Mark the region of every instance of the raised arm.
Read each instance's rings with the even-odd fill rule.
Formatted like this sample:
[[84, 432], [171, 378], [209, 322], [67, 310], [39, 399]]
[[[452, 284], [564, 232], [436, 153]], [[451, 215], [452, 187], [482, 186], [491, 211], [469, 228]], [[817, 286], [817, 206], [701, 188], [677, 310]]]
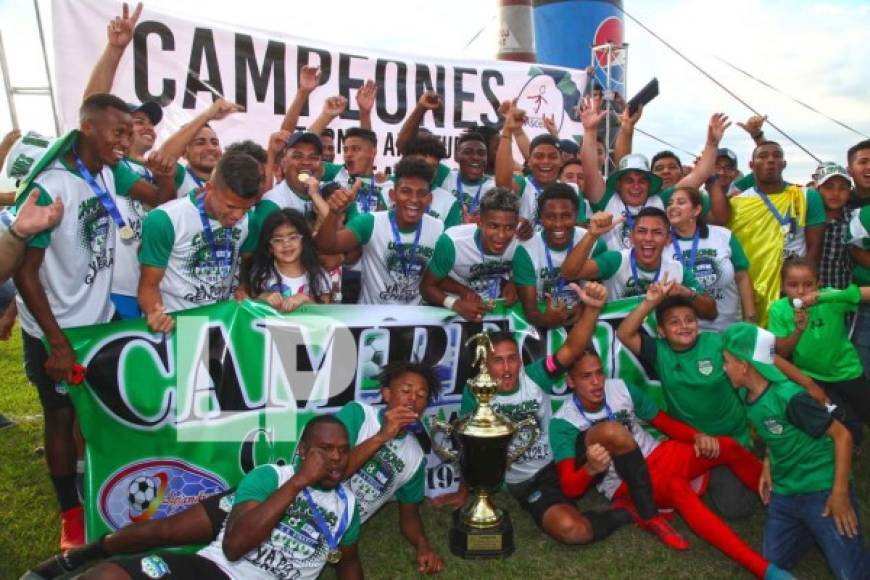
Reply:
[[113, 19], [107, 26], [107, 44], [92, 71], [83, 94], [83, 99], [93, 94], [111, 92], [117, 68], [129, 43], [133, 37], [135, 26], [142, 12], [143, 6], [141, 2], [137, 4], [132, 14], [130, 14], [128, 5], [125, 1], [122, 8], [122, 15]]
[[766, 140], [764, 135], [763, 126], [767, 119], [767, 115], [762, 116], [758, 115], [753, 115], [744, 123], [738, 122], [737, 126], [743, 129], [747, 132], [754, 142], [756, 146], [762, 143]]
[[600, 110], [600, 99], [594, 99], [590, 97], [584, 97], [580, 117], [584, 130], [584, 135], [580, 153], [582, 168], [584, 176], [584, 194], [591, 204], [596, 204], [603, 198], [605, 191], [605, 183], [598, 164], [597, 147], [598, 125], [607, 112]]
[[305, 65], [300, 70], [298, 88], [293, 100], [289, 106], [282, 121], [281, 130], [286, 131], [292, 134], [296, 130], [301, 112], [310, 95], [319, 85], [321, 76], [321, 72], [319, 67]]
[[582, 288], [577, 284], [573, 283], [569, 285], [583, 304], [583, 311], [579, 319], [568, 334], [564, 343], [556, 352], [554, 356], [559, 365], [564, 368], [570, 367], [580, 356], [588, 346], [594, 334], [599, 314], [607, 299], [607, 290], [603, 285], [593, 282], [589, 282]]
[[731, 212], [730, 203], [724, 190], [723, 185], [717, 175], [713, 175], [706, 181], [706, 187], [710, 201], [710, 211], [707, 220], [710, 224], [715, 225], [726, 226], [730, 219]]
[[233, 113], [244, 111], [243, 107], [223, 99], [218, 99], [188, 123], [183, 126], [166, 141], [159, 150], [174, 161], [182, 157], [186, 148], [200, 130], [209, 122], [223, 119]]
[[326, 202], [329, 206], [329, 211], [325, 217], [314, 238], [315, 243], [319, 252], [325, 254], [347, 253], [358, 247], [360, 243], [355, 234], [347, 228], [341, 226], [341, 220], [349, 206], [353, 203], [362, 184], [362, 180], [357, 180], [351, 190], [339, 189], [334, 192]]
[[615, 220], [609, 212], [597, 212], [590, 217], [586, 235], [570, 252], [561, 266], [562, 277], [567, 280], [584, 280], [597, 279], [600, 273], [597, 263], [589, 258], [596, 241], [603, 235], [624, 221], [624, 216], [618, 216]]
[[319, 135], [328, 127], [331, 122], [347, 109], [348, 102], [346, 98], [341, 96], [332, 96], [325, 100], [320, 114], [310, 126], [309, 131], [315, 134]]
[[419, 127], [427, 111], [434, 111], [439, 109], [444, 106], [441, 98], [435, 91], [426, 91], [420, 97], [414, 108], [406, 118], [401, 127], [396, 139], [396, 146], [399, 153], [403, 154], [405, 148], [416, 136]]
[[703, 152], [692, 170], [688, 175], [679, 180], [676, 187], [689, 187], [695, 189], [700, 188], [708, 178], [715, 173], [715, 165], [718, 148], [724, 133], [731, 124], [727, 116], [721, 113], [716, 113], [711, 116], [708, 126], [707, 137]]
[[366, 129], [372, 130], [372, 111], [376, 100], [378, 89], [378, 85], [372, 80], [367, 80], [361, 88], [356, 92], [356, 100], [360, 114], [360, 127]]
[[[496, 186], [516, 190], [517, 187], [513, 180], [514, 161], [513, 156], [513, 139], [521, 132], [526, 116], [525, 111], [517, 108], [513, 103], [507, 102], [508, 104], [503, 127], [500, 134], [500, 140], [496, 154], [495, 173]], [[502, 103], [504, 108], [506, 103]]]
[[38, 206], [39, 190], [33, 190], [18, 212], [15, 221], [10, 227], [0, 238], [0, 285], [13, 275], [25, 253], [28, 240], [33, 236], [56, 225], [62, 217], [63, 211], [63, 205], [60, 199], [55, 200], [50, 206]]
[[631, 154], [633, 146], [633, 138], [635, 126], [642, 116], [643, 105], [640, 105], [633, 115], [629, 115], [628, 108], [625, 108], [622, 113], [620, 126], [615, 139], [614, 146], [613, 162], [618, 166], [621, 159], [627, 155]]
[[641, 349], [641, 328], [647, 317], [653, 312], [664, 299], [673, 285], [665, 279], [661, 282], [656, 282], [649, 285], [644, 300], [637, 305], [620, 324], [617, 330], [617, 339], [634, 354], [639, 356]]

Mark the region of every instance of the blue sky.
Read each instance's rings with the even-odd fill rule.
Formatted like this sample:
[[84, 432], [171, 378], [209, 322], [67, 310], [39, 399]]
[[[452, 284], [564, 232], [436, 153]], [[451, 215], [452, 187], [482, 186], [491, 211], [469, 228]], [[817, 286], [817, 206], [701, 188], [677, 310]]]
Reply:
[[[742, 76], [716, 60], [721, 57], [870, 136], [870, 70], [863, 49], [866, 31], [870, 29], [870, 1], [814, 1], [734, 0], [723, 4], [700, 0], [624, 0], [626, 10], [699, 63], [706, 70], [786, 130], [820, 158], [845, 163], [845, 149], [863, 139]], [[350, 46], [458, 58], [492, 58], [496, 45], [496, 0], [387, 1], [356, 2], [328, 0], [312, 2], [257, 0], [245, 4], [258, 8], [241, 12], [236, 2], [153, 0], [147, 6], [193, 17], [208, 13], [210, 20], [232, 22], [266, 30], [278, 28], [288, 34]], [[736, 120], [748, 117], [749, 111], [637, 26], [627, 20], [629, 95], [655, 75], [660, 79], [661, 95], [648, 109], [639, 127], [689, 151], [699, 151], [704, 141], [707, 121], [713, 111], [723, 111]], [[0, 22], [13, 84], [31, 86], [45, 83], [31, 1], [0, 0]], [[22, 128], [53, 132], [47, 98], [19, 97], [16, 102]], [[766, 135], [783, 142], [789, 164], [786, 174], [791, 180], [805, 182], [816, 163], [769, 128]], [[743, 170], [751, 149], [748, 137], [736, 126], [727, 133], [723, 144], [737, 151]], [[635, 148], [649, 156], [663, 147], [639, 134], [635, 140]], [[0, 94], [0, 132], [5, 133], [11, 126], [5, 96]], [[50, 1], [40, 0], [43, 16], [50, 30]], [[470, 46], [465, 45], [483, 27], [483, 32]]]

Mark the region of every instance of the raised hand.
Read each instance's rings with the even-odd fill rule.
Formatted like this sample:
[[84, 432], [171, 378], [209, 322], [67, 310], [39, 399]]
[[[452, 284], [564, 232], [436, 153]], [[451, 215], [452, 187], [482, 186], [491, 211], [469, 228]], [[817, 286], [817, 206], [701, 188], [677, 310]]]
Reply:
[[569, 284], [569, 288], [573, 290], [581, 301], [588, 307], [595, 309], [601, 309], [605, 305], [607, 298], [607, 290], [603, 285], [595, 282], [587, 282], [584, 287], [574, 283]]
[[708, 127], [707, 142], [715, 146], [718, 146], [722, 139], [726, 130], [732, 125], [727, 115], [720, 113], [716, 113], [711, 116]]
[[737, 125], [743, 129], [752, 137], [756, 136], [763, 130], [763, 125], [767, 119], [767, 115], [762, 116], [758, 115], [753, 115], [744, 123], [738, 122]]
[[559, 135], [558, 129], [555, 122], [555, 113], [550, 115], [543, 115], [543, 123], [546, 130], [552, 135], [558, 137]]
[[333, 96], [328, 98], [324, 102], [322, 112], [331, 117], [337, 117], [347, 109], [348, 102], [346, 98], [341, 96]]
[[629, 107], [626, 107], [623, 111], [621, 115], [621, 125], [627, 128], [632, 128], [635, 126], [642, 116], [643, 110], [643, 106], [641, 103], [637, 108], [633, 114], [629, 114]]
[[525, 123], [527, 116], [526, 112], [523, 110], [518, 108], [515, 103], [512, 103], [510, 108], [505, 116], [504, 130], [514, 134], [521, 131]]
[[221, 120], [234, 113], [240, 112], [244, 112], [244, 107], [222, 98], [215, 100], [209, 108], [209, 116], [211, 120]]
[[420, 96], [417, 105], [427, 110], [435, 110], [440, 109], [443, 105], [442, 97], [437, 93], [433, 91], [426, 91]]
[[356, 97], [356, 101], [360, 111], [363, 112], [370, 112], [374, 106], [378, 88], [377, 84], [372, 80], [367, 80], [363, 86], [357, 91]]
[[579, 114], [579, 117], [585, 130], [592, 131], [596, 131], [601, 121], [606, 114], [606, 110], [601, 110], [600, 104], [602, 100], [598, 97], [585, 96], [583, 99]]
[[279, 130], [279, 131], [272, 133], [269, 138], [268, 147], [268, 152], [275, 155], [281, 152], [286, 146], [292, 132], [284, 130]]
[[310, 93], [319, 86], [321, 77], [321, 71], [319, 67], [305, 65], [300, 69], [299, 78], [298, 91], [303, 92]]
[[40, 194], [39, 189], [33, 189], [24, 203], [19, 210], [13, 225], [14, 231], [22, 237], [28, 238], [50, 228], [59, 223], [63, 215], [64, 208], [60, 198], [56, 199], [53, 203], [47, 206], [41, 206], [37, 204]]
[[608, 212], [596, 212], [591, 217], [587, 229], [588, 233], [599, 237], [605, 234], [624, 221], [625, 217], [621, 215], [614, 218], [612, 214]]
[[358, 192], [362, 186], [362, 180], [357, 180], [349, 191], [343, 188], [335, 190], [328, 198], [327, 203], [329, 206], [330, 212], [338, 214], [344, 214], [348, 207], [353, 203], [357, 196]]
[[142, 2], [138, 2], [131, 16], [128, 5], [125, 1], [122, 8], [122, 15], [113, 19], [107, 26], [107, 38], [109, 45], [118, 48], [124, 49], [129, 43], [132, 40], [136, 24], [141, 14], [143, 7]]
[[0, 149], [4, 149], [7, 150], [11, 148], [21, 135], [21, 131], [19, 129], [13, 128], [5, 135], [0, 143]]
[[412, 410], [404, 406], [400, 406], [387, 410], [384, 414], [384, 420], [380, 432], [388, 442], [398, 436], [404, 428], [418, 420], [419, 416]]

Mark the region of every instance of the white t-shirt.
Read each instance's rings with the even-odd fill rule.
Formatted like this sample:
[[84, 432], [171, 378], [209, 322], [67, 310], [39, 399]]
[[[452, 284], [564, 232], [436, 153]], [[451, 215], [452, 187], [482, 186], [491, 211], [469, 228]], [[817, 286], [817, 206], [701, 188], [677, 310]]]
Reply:
[[289, 208], [299, 211], [309, 222], [313, 222], [315, 217], [313, 202], [310, 198], [300, 196], [290, 188], [286, 181], [281, 181], [263, 195], [257, 207], [257, 214], [260, 225], [267, 216], [277, 209], [282, 209]]
[[600, 277], [608, 292], [608, 301], [632, 297], [641, 297], [645, 295], [648, 285], [653, 281], [663, 281], [666, 274], [669, 281], [673, 281], [682, 284], [699, 292], [704, 291], [694, 279], [690, 272], [686, 272], [680, 262], [662, 257], [659, 272], [646, 270], [637, 264], [637, 281], [632, 271], [630, 258], [631, 250], [623, 250], [619, 252], [607, 251], [597, 256], [595, 260], [599, 267]]
[[[62, 158], [58, 158], [47, 166], [34, 180], [33, 186], [40, 189], [40, 204], [46, 205], [59, 198], [64, 204], [63, 218], [55, 227], [36, 236], [30, 243], [31, 247], [45, 248], [44, 259], [39, 271], [39, 279], [47, 297], [50, 309], [60, 327], [65, 328], [104, 323], [111, 320], [115, 310], [110, 298], [116, 247], [115, 231], [117, 226], [85, 180], [79, 176], [78, 171], [66, 165]], [[119, 203], [139, 177], [119, 162], [114, 168], [105, 165], [95, 177], [96, 183]], [[17, 301], [22, 329], [30, 335], [41, 339], [43, 332], [19, 294]]]
[[[163, 302], [168, 312], [177, 311], [215, 303], [229, 299], [239, 283], [240, 253], [254, 251], [258, 235], [250, 231], [249, 212], [231, 228], [223, 228], [218, 221], [208, 217], [214, 239], [214, 253], [208, 242], [200, 217], [194, 191], [189, 196], [168, 202], [150, 212], [143, 223], [143, 237], [139, 260], [141, 264], [164, 269], [165, 273], [160, 285]], [[228, 240], [229, 255], [225, 254]]]
[[192, 192], [198, 190], [204, 186], [207, 180], [202, 180], [193, 175], [192, 171], [190, 170], [189, 166], [183, 166], [184, 172], [184, 178], [181, 183], [176, 192], [178, 198], [184, 198]]
[[396, 304], [417, 305], [422, 302], [419, 287], [422, 276], [434, 252], [435, 245], [444, 230], [443, 222], [425, 213], [422, 217], [422, 227], [416, 253], [412, 258], [412, 248], [417, 231], [399, 231], [401, 253], [397, 250], [390, 221], [391, 212], [380, 211], [366, 214], [359, 214], [348, 222], [347, 228], [352, 231], [362, 245], [362, 255], [360, 262], [362, 269], [360, 304]]
[[[116, 204], [125, 223], [133, 229], [135, 236], [126, 240], [121, 237], [119, 228], [115, 228], [115, 244], [116, 250], [112, 286], [112, 292], [120, 295], [133, 297], [137, 296], [140, 269], [137, 255], [141, 241], [142, 223], [148, 212], [147, 208], [140, 202], [129, 197], [118, 198]], [[151, 171], [139, 163], [125, 158], [122, 162], [131, 170], [147, 180], [152, 181]]]
[[[477, 183], [473, 183], [461, 181], [459, 169], [452, 169], [442, 184], [442, 187], [448, 191], [453, 197], [457, 201], [471, 214], [478, 214], [480, 201], [484, 195], [491, 189], [496, 187], [495, 179], [491, 176], [486, 175]], [[473, 212], [470, 210], [474, 208]]]
[[664, 205], [659, 195], [650, 195], [643, 206], [627, 206], [618, 194], [614, 193], [610, 197], [604, 207], [604, 211], [611, 213], [615, 218], [621, 216], [626, 216], [625, 221], [621, 224], [605, 234], [602, 237], [609, 250], [619, 251], [629, 249], [632, 247], [630, 236], [634, 221], [634, 217], [645, 207], [653, 207], [664, 210]]
[[[449, 217], [457, 216], [457, 218], [461, 223], [461, 209], [457, 204], [455, 197], [448, 191], [439, 187], [433, 187], [431, 191], [432, 193], [432, 201], [427, 209], [427, 214], [445, 223]], [[395, 208], [395, 204], [390, 195], [394, 187], [393, 182], [389, 182], [382, 187], [383, 196], [388, 204], [389, 209]]]
[[[274, 272], [268, 277], [264, 285], [267, 292], [277, 292], [286, 298], [292, 296], [302, 293], [312, 297], [315, 297], [309, 284], [309, 277], [307, 272], [295, 277], [289, 277], [277, 271], [277, 277]], [[325, 270], [320, 278], [318, 287], [319, 295], [330, 293], [332, 284]]]

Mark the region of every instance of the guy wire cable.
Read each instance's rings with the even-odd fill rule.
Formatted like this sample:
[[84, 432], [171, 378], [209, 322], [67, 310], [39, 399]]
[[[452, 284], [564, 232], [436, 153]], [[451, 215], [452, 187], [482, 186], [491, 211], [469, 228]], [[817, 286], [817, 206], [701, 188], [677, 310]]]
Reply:
[[654, 140], [672, 149], [689, 155], [694, 159], [698, 157], [698, 155], [681, 148], [670, 143], [651, 134], [636, 127], [635, 127], [634, 131]]
[[870, 138], [869, 136], [832, 117], [804, 102], [794, 97], [763, 80], [742, 69], [719, 56], [714, 54], [714, 58], [742, 74], [762, 85], [788, 98], [796, 103], [813, 112], [864, 138]]
[[[671, 50], [715, 84], [755, 114], [760, 116], [761, 113], [719, 81], [680, 51], [657, 34], [640, 21], [627, 12], [617, 2], [613, 5], [618, 9], [627, 17]], [[782, 129], [778, 126], [768, 119], [766, 123], [781, 134], [787, 139], [820, 164], [823, 162], [820, 159]]]

